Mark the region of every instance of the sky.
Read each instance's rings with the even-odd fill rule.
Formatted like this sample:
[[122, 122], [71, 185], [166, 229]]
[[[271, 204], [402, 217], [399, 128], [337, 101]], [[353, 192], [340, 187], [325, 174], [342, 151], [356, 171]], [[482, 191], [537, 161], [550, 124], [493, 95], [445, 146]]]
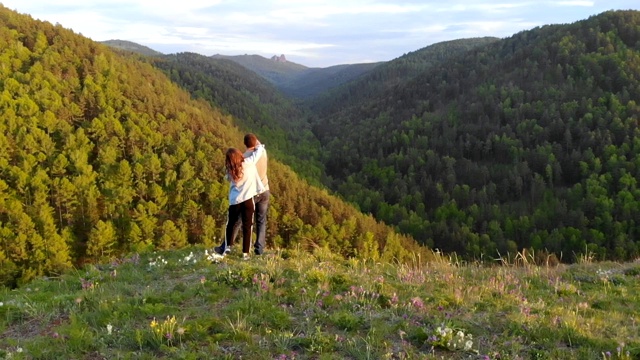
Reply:
[[549, 24], [566, 24], [581, 20], [608, 10], [640, 10], [640, 0], [381, 0], [377, 1], [357, 0], [239, 0], [0, 0], [5, 7], [41, 20], [61, 25], [96, 41], [116, 39], [132, 41], [164, 53], [193, 52], [208, 56], [216, 54], [229, 55], [255, 54], [267, 57], [284, 54], [288, 60], [310, 67], [326, 67], [342, 64], [388, 61], [438, 42], [457, 39], [489, 36], [505, 38], [521, 31]]

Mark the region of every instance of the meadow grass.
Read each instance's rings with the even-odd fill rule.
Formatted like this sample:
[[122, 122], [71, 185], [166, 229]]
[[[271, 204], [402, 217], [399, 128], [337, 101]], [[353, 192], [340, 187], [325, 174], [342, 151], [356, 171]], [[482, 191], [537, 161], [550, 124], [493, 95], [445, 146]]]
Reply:
[[522, 253], [510, 260], [499, 259], [494, 265], [467, 263], [440, 255], [433, 262], [418, 260], [405, 264], [377, 263], [369, 260], [343, 259], [325, 249], [318, 249], [313, 253], [294, 250], [277, 251], [245, 261], [233, 255], [214, 262], [201, 246], [181, 250], [135, 255], [106, 264], [94, 265], [53, 278], [41, 278], [14, 290], [0, 289], [0, 359], [422, 359], [640, 359], [640, 263], [593, 262], [587, 255], [574, 265], [539, 266]]

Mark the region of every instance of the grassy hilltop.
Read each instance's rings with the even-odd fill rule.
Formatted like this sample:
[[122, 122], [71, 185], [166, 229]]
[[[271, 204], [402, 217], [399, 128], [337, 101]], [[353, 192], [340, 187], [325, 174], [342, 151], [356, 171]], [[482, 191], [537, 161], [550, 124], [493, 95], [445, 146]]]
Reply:
[[534, 266], [529, 255], [519, 253], [516, 259], [498, 266], [463, 264], [443, 257], [436, 261], [427, 263], [417, 257], [413, 263], [400, 265], [341, 258], [320, 249], [314, 253], [294, 250], [275, 251], [265, 257], [242, 261], [236, 254], [212, 263], [201, 246], [181, 250], [130, 256], [109, 264], [91, 266], [57, 278], [42, 278], [15, 290], [2, 290], [0, 312], [0, 358], [25, 359], [420, 359], [634, 359], [640, 356], [639, 308], [640, 304], [640, 263], [593, 263], [586, 255], [578, 265]]
[[[455, 42], [417, 52], [376, 68], [368, 75], [301, 110], [269, 84], [228, 62], [183, 54], [161, 60], [113, 50], [61, 27], [0, 7], [0, 261], [0, 359], [511, 359], [640, 359], [640, 264], [639, 260], [640, 167], [640, 11], [609, 12], [572, 24], [540, 27], [458, 52], [476, 42]], [[238, 144], [246, 131], [257, 132], [270, 148], [270, 187], [274, 195], [269, 212], [269, 255], [242, 262], [236, 253], [217, 263], [208, 254], [226, 223], [227, 183], [223, 181], [224, 149]], [[563, 254], [571, 254], [573, 264], [556, 264]], [[490, 254], [513, 254], [493, 262]], [[467, 262], [432, 249], [471, 259]], [[304, 167], [303, 178], [293, 170]], [[394, 82], [403, 73], [407, 81]]]

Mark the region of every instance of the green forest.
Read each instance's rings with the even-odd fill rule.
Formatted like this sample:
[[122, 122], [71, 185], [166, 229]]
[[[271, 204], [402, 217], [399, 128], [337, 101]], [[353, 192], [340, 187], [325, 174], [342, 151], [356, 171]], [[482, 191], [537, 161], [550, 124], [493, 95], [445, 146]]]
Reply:
[[[126, 253], [180, 248], [192, 244], [212, 246], [220, 241], [226, 219], [228, 185], [223, 178], [224, 153], [229, 146], [241, 147], [245, 128], [237, 127], [251, 119], [237, 120], [233, 113], [197, 99], [175, 84], [146, 58], [111, 49], [64, 28], [0, 7], [0, 254], [0, 285], [12, 287], [40, 276], [55, 276], [70, 268], [92, 262], [107, 261]], [[430, 254], [410, 237], [402, 235], [368, 215], [364, 215], [323, 188], [311, 186], [275, 156], [270, 160], [270, 182], [273, 195], [269, 215], [268, 246], [311, 248], [329, 246], [342, 256], [363, 256], [381, 259], [405, 259], [417, 253]], [[282, 152], [275, 143], [274, 153]]]
[[[461, 254], [472, 260], [529, 249], [566, 261], [573, 261], [578, 254], [590, 253], [599, 259], [634, 259], [639, 256], [640, 220], [640, 131], [638, 127], [640, 90], [640, 13], [636, 11], [610, 11], [570, 25], [549, 25], [518, 33], [508, 38], [454, 53], [392, 88], [379, 85], [395, 77], [389, 70], [367, 74], [379, 88], [363, 97], [357, 93], [363, 84], [355, 83], [314, 104], [319, 109], [311, 124], [327, 155], [325, 171], [332, 176], [331, 187], [366, 213], [394, 226], [427, 246]], [[392, 61], [386, 67], [400, 66]]]
[[[278, 85], [231, 60], [188, 53], [147, 55], [110, 47], [53, 24], [0, 7], [0, 285], [14, 287], [40, 276], [55, 276], [78, 265], [107, 261], [128, 253], [181, 248], [195, 243], [210, 247], [220, 242], [226, 220], [228, 184], [223, 180], [224, 153], [229, 146], [241, 148], [244, 133], [254, 131], [267, 146], [272, 197], [267, 237], [269, 247], [314, 249], [323, 246], [343, 256], [399, 261], [433, 256], [432, 249], [473, 261], [492, 260], [527, 250], [545, 260], [572, 262], [582, 253], [609, 260], [628, 260], [640, 257], [640, 128], [640, 11], [610, 11], [572, 24], [543, 26], [502, 39], [488, 38], [463, 39], [435, 44], [372, 67], [352, 67], [358, 77], [315, 96], [286, 94]], [[333, 86], [314, 79], [317, 89]]]

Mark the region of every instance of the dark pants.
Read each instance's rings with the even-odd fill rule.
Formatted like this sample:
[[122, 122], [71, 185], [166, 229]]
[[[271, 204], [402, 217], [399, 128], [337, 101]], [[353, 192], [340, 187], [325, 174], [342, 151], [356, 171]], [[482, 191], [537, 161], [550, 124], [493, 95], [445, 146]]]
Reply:
[[[266, 191], [254, 197], [255, 209], [255, 220], [257, 237], [254, 246], [254, 250], [255, 254], [259, 255], [263, 253], [266, 247], [266, 234], [267, 216], [270, 199], [270, 191]], [[243, 225], [245, 220], [238, 219], [234, 226], [232, 237], [235, 239], [241, 227], [243, 228], [243, 238], [244, 238], [246, 231]]]
[[233, 245], [235, 238], [235, 228], [237, 223], [241, 221], [243, 230], [243, 253], [248, 253], [251, 245], [251, 241], [253, 218], [255, 210], [254, 200], [253, 198], [238, 204], [229, 206], [227, 223], [225, 233], [225, 248]]

